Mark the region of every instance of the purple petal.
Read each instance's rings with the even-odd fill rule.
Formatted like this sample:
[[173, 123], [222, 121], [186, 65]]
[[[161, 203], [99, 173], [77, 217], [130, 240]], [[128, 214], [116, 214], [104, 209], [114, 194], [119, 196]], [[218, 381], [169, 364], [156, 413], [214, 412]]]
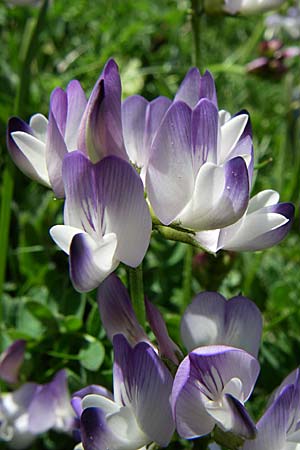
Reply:
[[174, 426], [169, 398], [171, 393], [172, 385], [172, 376], [168, 370], [161, 361], [151, 346], [144, 342], [140, 342], [132, 350], [122, 334], [114, 337], [115, 362], [114, 363], [114, 376], [117, 375], [118, 382], [114, 381], [118, 391], [117, 383], [124, 382], [124, 388], [140, 429], [149, 436], [150, 439], [162, 446], [168, 445], [174, 431]]
[[152, 145], [148, 169], [146, 179], [146, 183], [149, 200], [158, 218], [166, 225], [170, 224], [188, 202], [192, 195], [194, 186], [194, 173], [191, 146], [191, 110], [184, 102], [175, 102], [168, 110], [165, 115], [162, 123], [155, 137]]
[[80, 84], [77, 80], [72, 80], [68, 85], [66, 90], [67, 100], [67, 112], [65, 134], [64, 136], [67, 147], [69, 151], [77, 150], [77, 139], [80, 125], [87, 103], [86, 97], [84, 92]]
[[233, 433], [245, 439], [254, 439], [256, 435], [256, 428], [254, 423], [243, 404], [240, 402], [233, 396], [229, 394], [225, 394], [227, 400], [233, 413], [234, 418], [233, 427], [230, 429]]
[[200, 81], [200, 99], [202, 98], [206, 98], [212, 101], [214, 105], [218, 108], [217, 97], [215, 84], [214, 79], [211, 73], [207, 70], [206, 70]]
[[197, 105], [192, 114], [192, 143], [194, 155], [194, 169], [196, 174], [204, 162], [209, 162], [217, 163], [218, 136], [219, 120], [218, 110], [212, 102], [206, 99], [202, 99]]
[[167, 328], [162, 316], [158, 309], [152, 304], [149, 300], [145, 299], [145, 302], [147, 319], [153, 332], [155, 335], [158, 342], [159, 350], [161, 356], [170, 360], [176, 365], [180, 364], [179, 363], [179, 358], [181, 359], [182, 354], [179, 348], [175, 343], [169, 336]]
[[238, 157], [229, 161], [222, 167], [209, 163], [204, 164], [200, 169], [196, 180], [194, 192], [192, 198], [183, 211], [175, 218], [180, 221], [183, 226], [194, 229], [198, 231], [222, 228], [235, 222], [241, 217], [247, 208], [249, 195], [249, 185], [247, 168], [243, 158]]
[[[26, 411], [29, 407], [31, 402], [39, 388], [39, 386], [35, 383], [25, 383], [18, 389], [12, 393], [2, 397], [1, 400], [1, 408], [3, 408], [5, 413], [8, 417], [12, 417], [21, 412]], [[10, 396], [8, 404], [5, 400]], [[13, 404], [13, 409], [11, 408]]]
[[19, 370], [23, 362], [24, 358], [26, 344], [26, 340], [16, 340], [1, 354], [0, 359], [0, 378], [9, 383], [18, 383], [18, 378]]
[[183, 101], [192, 108], [197, 104], [200, 98], [200, 90], [201, 78], [200, 73], [198, 69], [194, 67], [189, 70], [181, 84], [175, 96], [174, 101]]
[[[121, 83], [117, 65], [112, 58], [106, 64], [103, 71], [94, 88], [90, 97], [81, 125], [78, 141], [79, 148], [88, 153], [92, 161], [96, 162], [108, 155], [114, 155], [127, 160], [128, 158], [124, 147], [122, 130], [121, 111]], [[92, 142], [89, 146], [89, 140]]]
[[115, 233], [117, 237], [118, 243], [116, 251], [116, 258], [122, 262], [132, 267], [138, 266], [141, 262], [147, 250], [149, 243], [152, 225], [149, 209], [144, 197], [144, 192], [143, 185], [139, 176], [129, 163], [116, 157], [107, 157], [99, 165], [98, 177], [102, 181], [103, 201], [105, 205], [106, 221], [105, 225], [107, 232]]
[[45, 385], [43, 386], [39, 386], [32, 400], [28, 409], [29, 418], [28, 419], [28, 427], [30, 432], [34, 434], [39, 434], [44, 432], [55, 426], [56, 421], [55, 400], [53, 393], [49, 387], [49, 385]]
[[58, 128], [60, 132], [63, 137], [65, 136], [66, 123], [67, 113], [68, 104], [67, 103], [67, 94], [60, 88], [55, 88], [52, 92], [50, 98], [50, 104], [49, 115], [53, 114]]
[[75, 235], [72, 241], [70, 249], [70, 276], [75, 289], [79, 292], [87, 292], [98, 287], [103, 280], [112, 272], [115, 270], [119, 262], [115, 258], [117, 243], [115, 235], [111, 234], [107, 234], [101, 241], [97, 243], [86, 233], [81, 233]]
[[98, 287], [97, 297], [100, 314], [104, 328], [109, 339], [112, 341], [115, 334], [123, 334], [131, 345], [134, 345], [140, 341], [150, 341], [137, 320], [127, 290], [119, 278], [116, 275], [112, 274]]
[[145, 134], [146, 114], [148, 106], [148, 101], [139, 95], [135, 95], [127, 98], [122, 104], [122, 120], [124, 141], [127, 153], [131, 161], [139, 167], [144, 166], [145, 154], [146, 152], [144, 138]]
[[106, 420], [105, 413], [101, 409], [97, 408], [88, 408], [83, 411], [81, 418], [81, 428], [80, 426], [82, 442], [85, 450], [104, 450], [110, 448], [111, 433], [107, 425]]
[[204, 292], [197, 295], [192, 302], [187, 308], [182, 318], [181, 325], [181, 334], [184, 344], [189, 351], [201, 346], [219, 344], [237, 347], [257, 356], [259, 348], [262, 329], [262, 319], [261, 314], [255, 304], [245, 297], [235, 297], [227, 301], [224, 297], [217, 293], [213, 292]]
[[292, 385], [285, 387], [281, 394], [271, 406], [267, 410], [257, 424], [257, 436], [255, 440], [251, 441], [246, 441], [243, 447], [243, 450], [267, 450], [282, 449], [286, 448], [286, 436], [289, 425], [290, 415], [290, 406], [292, 401], [294, 389]]
[[145, 146], [147, 149], [148, 156], [149, 158], [149, 153], [153, 140], [165, 114], [171, 105], [172, 101], [166, 97], [160, 96], [149, 103], [148, 106], [146, 118], [145, 135]]

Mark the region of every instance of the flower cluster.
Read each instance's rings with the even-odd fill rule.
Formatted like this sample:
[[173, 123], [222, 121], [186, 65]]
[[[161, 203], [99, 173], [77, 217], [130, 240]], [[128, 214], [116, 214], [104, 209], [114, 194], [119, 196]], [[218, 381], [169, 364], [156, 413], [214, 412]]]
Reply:
[[69, 255], [71, 280], [78, 291], [88, 291], [95, 288], [122, 262], [132, 267], [138, 266], [146, 253], [150, 238], [151, 222], [149, 207], [163, 226], [178, 227], [193, 236], [194, 241], [207, 250], [214, 253], [221, 249], [240, 251], [262, 249], [273, 245], [281, 240], [289, 230], [294, 212], [290, 203], [279, 203], [279, 195], [271, 190], [260, 192], [249, 201], [254, 163], [250, 117], [244, 110], [232, 116], [224, 110], [219, 110], [213, 76], [207, 71], [202, 77], [196, 68], [190, 69], [172, 101], [162, 96], [150, 102], [136, 94], [121, 102], [121, 81], [116, 63], [111, 59], [107, 63], [92, 92], [88, 101], [78, 81], [72, 80], [65, 91], [58, 88], [51, 93], [49, 119], [40, 114], [33, 115], [28, 125], [18, 117], [11, 118], [8, 125], [7, 142], [10, 153], [16, 164], [30, 177], [53, 189], [55, 196], [65, 197], [64, 224], [52, 227], [50, 233], [55, 242]]

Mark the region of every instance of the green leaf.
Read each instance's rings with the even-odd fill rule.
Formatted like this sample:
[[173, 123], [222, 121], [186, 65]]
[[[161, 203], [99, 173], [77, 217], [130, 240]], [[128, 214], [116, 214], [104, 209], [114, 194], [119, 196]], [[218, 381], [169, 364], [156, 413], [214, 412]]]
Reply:
[[105, 350], [104, 347], [100, 341], [94, 339], [88, 342], [84, 348], [80, 350], [79, 354], [79, 358], [83, 367], [91, 371], [97, 371], [100, 367], [103, 362], [105, 354]]

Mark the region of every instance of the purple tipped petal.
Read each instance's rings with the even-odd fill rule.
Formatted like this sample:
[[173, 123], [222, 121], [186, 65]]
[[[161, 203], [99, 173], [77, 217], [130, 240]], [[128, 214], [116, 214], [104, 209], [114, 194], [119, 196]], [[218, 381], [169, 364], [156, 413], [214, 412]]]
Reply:
[[23, 362], [26, 344], [26, 340], [16, 340], [1, 354], [0, 359], [0, 378], [9, 383], [17, 383], [18, 379], [19, 370]]
[[50, 187], [45, 160], [45, 143], [35, 136], [34, 130], [23, 121], [17, 117], [13, 117], [9, 119], [7, 130], [7, 147], [14, 162], [24, 174], [32, 179], [37, 181], [45, 186]]
[[75, 289], [81, 292], [87, 292], [98, 287], [103, 280], [112, 272], [115, 270], [119, 262], [115, 259], [115, 255], [117, 244], [116, 236], [113, 234], [107, 234], [100, 242], [96, 242], [86, 233], [81, 233], [75, 235], [72, 241], [70, 249], [70, 276]]
[[51, 92], [50, 103], [50, 108], [49, 112], [54, 116], [57, 126], [62, 136], [65, 136], [66, 123], [67, 111], [68, 107], [67, 100], [67, 94], [60, 88], [56, 88]]
[[119, 278], [116, 275], [112, 274], [98, 287], [97, 297], [100, 314], [104, 328], [109, 339], [112, 341], [115, 334], [123, 334], [130, 343], [134, 345], [140, 341], [149, 341], [148, 337], [138, 322], [135, 315], [127, 290]]
[[222, 228], [235, 222], [241, 217], [247, 208], [249, 195], [249, 185], [247, 168], [243, 158], [238, 157], [229, 161], [222, 167], [207, 163], [201, 167], [197, 176], [194, 192], [190, 201], [182, 212], [175, 218], [180, 221], [183, 226], [194, 229], [198, 231]]
[[48, 385], [39, 386], [39, 387], [28, 409], [29, 418], [28, 421], [28, 427], [31, 433], [36, 434], [42, 433], [48, 430], [54, 426], [56, 422], [55, 405], [55, 398], [51, 390]]
[[166, 225], [170, 224], [187, 203], [192, 196], [194, 185], [194, 173], [191, 150], [190, 130], [191, 124], [191, 110], [184, 102], [175, 102], [168, 110], [164, 117], [163, 121], [153, 141], [146, 180], [147, 190], [150, 202], [158, 218]]
[[149, 153], [151, 145], [158, 129], [162, 121], [165, 114], [172, 103], [172, 101], [166, 97], [160, 96], [149, 103], [147, 113], [146, 119], [145, 136], [145, 146], [148, 150], [147, 153], [149, 158]]
[[169, 336], [167, 328], [162, 316], [158, 309], [149, 301], [145, 298], [145, 302], [147, 319], [153, 332], [155, 335], [158, 342], [159, 350], [161, 356], [170, 360], [174, 362], [175, 366], [179, 364], [179, 358], [181, 358], [182, 354], [179, 348]]
[[230, 409], [232, 410], [233, 420], [233, 424], [231, 430], [233, 433], [245, 439], [254, 439], [256, 435], [256, 428], [254, 423], [243, 404], [240, 402], [233, 396], [229, 394], [225, 394], [227, 400], [229, 404]]
[[111, 440], [111, 433], [107, 425], [106, 420], [105, 413], [101, 409], [97, 408], [88, 408], [83, 411], [81, 418], [81, 428], [80, 426], [82, 442], [85, 450], [105, 450], [110, 448]]
[[168, 370], [161, 361], [151, 346], [142, 341], [131, 349], [125, 339], [121, 334], [114, 337], [115, 360], [114, 365], [114, 376], [117, 375], [118, 383], [123, 381], [127, 399], [125, 403], [130, 403], [140, 429], [149, 436], [149, 438], [157, 443], [161, 446], [167, 446], [174, 431], [174, 426], [169, 398], [171, 393], [172, 385], [172, 377]]
[[213, 77], [209, 71], [206, 71], [202, 77], [198, 69], [194, 67], [189, 70], [181, 84], [173, 101], [183, 101], [188, 104], [193, 109], [201, 98], [206, 98], [212, 101], [217, 108], [217, 99], [215, 86]]
[[109, 155], [114, 155], [127, 160], [128, 158], [124, 147], [122, 131], [121, 110], [121, 84], [118, 67], [114, 60], [110, 59], [106, 64], [91, 94], [81, 125], [78, 142], [79, 148], [88, 153], [92, 161], [96, 162]]
[[194, 169], [196, 174], [203, 163], [208, 162], [217, 163], [218, 136], [219, 118], [218, 111], [214, 104], [210, 101], [206, 99], [201, 100], [192, 113], [192, 142], [194, 157]]

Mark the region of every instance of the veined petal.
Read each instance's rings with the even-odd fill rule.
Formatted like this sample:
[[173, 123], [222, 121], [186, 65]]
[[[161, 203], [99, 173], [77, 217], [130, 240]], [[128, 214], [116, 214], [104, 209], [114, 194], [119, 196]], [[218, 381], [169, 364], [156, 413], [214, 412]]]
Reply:
[[106, 232], [113, 233], [117, 236], [117, 241], [116, 258], [126, 264], [132, 267], [138, 266], [141, 262], [147, 250], [149, 244], [152, 225], [149, 209], [144, 197], [143, 185], [139, 176], [129, 163], [119, 158], [111, 156], [101, 161], [96, 169], [101, 185], [100, 191], [103, 192], [103, 204], [105, 205], [104, 214], [104, 224]]
[[194, 192], [190, 201], [174, 220], [179, 221], [183, 226], [200, 231], [210, 229], [222, 228], [235, 222], [240, 218], [245, 211], [248, 203], [249, 189], [249, 185], [247, 168], [245, 162], [240, 156], [229, 161], [222, 167], [209, 163], [204, 164], [200, 169], [196, 180]]
[[206, 98], [213, 102], [213, 103], [218, 109], [217, 97], [215, 84], [214, 79], [211, 73], [207, 70], [206, 70], [200, 81], [200, 98]]
[[103, 280], [112, 272], [115, 270], [119, 263], [115, 256], [117, 245], [117, 238], [115, 234], [111, 233], [104, 235], [103, 239], [97, 242], [87, 233], [81, 233], [75, 235], [72, 240], [70, 248], [70, 275], [75, 289], [81, 292], [86, 292], [98, 287]]
[[144, 342], [140, 342], [132, 349], [122, 335], [116, 335], [114, 339], [115, 360], [114, 365], [114, 372], [118, 377], [118, 384], [124, 384], [123, 392], [121, 391], [126, 406], [130, 404], [140, 428], [151, 440], [162, 446], [166, 446], [170, 440], [174, 430], [174, 426], [169, 398], [171, 393], [172, 385], [172, 376], [166, 367], [159, 358], [151, 346]]
[[49, 114], [53, 114], [58, 128], [60, 132], [63, 137], [65, 136], [66, 123], [67, 113], [67, 95], [62, 89], [58, 87], [53, 90], [50, 97], [50, 105]]
[[174, 101], [183, 101], [192, 108], [197, 104], [200, 98], [200, 82], [201, 76], [199, 70], [195, 67], [190, 69], [187, 73], [178, 90], [175, 96]]
[[26, 341], [20, 339], [13, 342], [0, 356], [0, 378], [4, 380], [9, 383], [17, 383], [18, 379], [19, 370], [23, 362], [25, 353]]
[[257, 435], [255, 439], [251, 441], [246, 441], [243, 446], [243, 450], [275, 450], [273, 449], [284, 450], [287, 448], [286, 435], [289, 423], [290, 415], [290, 407], [293, 395], [293, 386], [289, 385], [283, 390], [281, 394], [267, 410], [257, 424]]
[[154, 138], [157, 132], [165, 114], [170, 106], [171, 106], [172, 102], [168, 97], [159, 96], [148, 104], [147, 112], [146, 116], [145, 137], [145, 147], [147, 150], [146, 161], [148, 161], [150, 149]]
[[189, 201], [193, 193], [194, 185], [194, 175], [191, 145], [191, 110], [184, 102], [175, 102], [168, 110], [165, 115], [162, 123], [153, 141], [151, 151], [146, 179], [146, 186], [150, 202], [156, 215], [165, 225], [169, 225]]
[[218, 110], [212, 102], [206, 99], [202, 99], [195, 108], [192, 113], [192, 148], [193, 146], [194, 168], [195, 174], [199, 172], [200, 167], [206, 162], [217, 163], [218, 137], [219, 129], [219, 119]]
[[76, 80], [72, 80], [68, 85], [66, 90], [67, 100], [67, 108], [66, 125], [64, 139], [69, 152], [78, 149], [77, 142], [81, 120], [83, 116], [86, 106], [87, 102], [85, 94], [82, 88], [80, 83]]
[[138, 322], [133, 309], [131, 301], [126, 288], [121, 281], [115, 274], [110, 274], [98, 288], [97, 298], [101, 319], [107, 335], [112, 342], [114, 334], [123, 334], [131, 345], [135, 345], [140, 341], [150, 341], [143, 329]]

